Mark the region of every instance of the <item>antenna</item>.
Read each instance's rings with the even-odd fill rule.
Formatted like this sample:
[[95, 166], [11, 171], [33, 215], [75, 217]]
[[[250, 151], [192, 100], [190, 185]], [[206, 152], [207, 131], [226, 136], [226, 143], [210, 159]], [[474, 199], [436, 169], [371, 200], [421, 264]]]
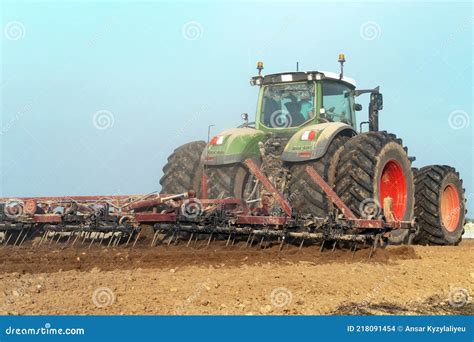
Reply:
[[296, 65], [296, 70], [298, 73], [299, 69], [299, 63], [297, 60]]

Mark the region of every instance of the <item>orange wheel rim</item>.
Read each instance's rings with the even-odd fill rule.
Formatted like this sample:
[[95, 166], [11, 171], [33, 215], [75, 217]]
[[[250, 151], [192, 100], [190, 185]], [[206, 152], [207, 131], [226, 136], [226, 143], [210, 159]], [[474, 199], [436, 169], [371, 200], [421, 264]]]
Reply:
[[396, 160], [390, 160], [384, 166], [380, 180], [380, 202], [383, 206], [384, 199], [389, 197], [393, 199], [392, 206], [393, 213], [396, 219], [402, 220], [405, 214], [407, 206], [407, 180], [402, 167]]
[[448, 184], [444, 189], [441, 195], [441, 216], [442, 222], [445, 228], [450, 232], [455, 231], [458, 225], [460, 217], [460, 207], [459, 194], [457, 188], [452, 184]]

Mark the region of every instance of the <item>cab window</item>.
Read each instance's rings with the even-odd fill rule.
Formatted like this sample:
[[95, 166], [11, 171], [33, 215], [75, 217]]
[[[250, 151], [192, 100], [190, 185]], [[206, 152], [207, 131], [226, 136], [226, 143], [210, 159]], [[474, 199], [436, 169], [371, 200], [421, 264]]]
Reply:
[[322, 90], [323, 99], [322, 100], [322, 108], [324, 108], [324, 112], [319, 115], [322, 122], [340, 122], [352, 125], [352, 119], [353, 115], [352, 110], [352, 102], [350, 94], [352, 89], [340, 83], [328, 81], [323, 83]]
[[263, 125], [269, 128], [284, 128], [297, 127], [314, 118], [315, 98], [315, 94], [314, 83], [308, 83], [291, 83], [272, 85], [266, 86], [263, 93], [263, 100], [261, 110], [260, 120]]

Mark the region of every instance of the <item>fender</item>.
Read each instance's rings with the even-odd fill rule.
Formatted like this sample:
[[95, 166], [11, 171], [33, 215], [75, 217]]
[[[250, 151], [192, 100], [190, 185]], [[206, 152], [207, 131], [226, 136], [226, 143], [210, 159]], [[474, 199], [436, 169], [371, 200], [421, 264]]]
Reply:
[[[358, 133], [350, 126], [346, 124], [337, 122], [335, 123], [331, 122], [307, 126], [301, 129], [295, 134], [292, 137], [287, 144], [281, 158], [283, 161], [292, 162], [299, 162], [318, 159], [324, 156], [332, 140], [338, 135], [343, 135], [351, 137]], [[304, 134], [307, 134], [311, 131], [315, 132], [315, 136], [313, 140], [302, 140]]]
[[204, 150], [201, 159], [204, 165], [222, 165], [242, 162], [248, 158], [258, 159], [260, 157], [260, 153], [258, 143], [267, 139], [267, 137], [265, 133], [256, 129], [247, 127], [243, 127], [241, 128], [234, 128], [226, 130], [217, 135], [217, 137], [222, 137], [223, 141], [221, 145], [213, 145], [209, 144]]

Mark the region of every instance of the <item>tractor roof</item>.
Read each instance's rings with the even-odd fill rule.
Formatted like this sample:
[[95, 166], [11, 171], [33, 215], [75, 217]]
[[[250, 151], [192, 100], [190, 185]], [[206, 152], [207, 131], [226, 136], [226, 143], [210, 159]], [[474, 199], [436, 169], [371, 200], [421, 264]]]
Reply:
[[[344, 76], [341, 80], [339, 74], [333, 72], [321, 71], [309, 71], [307, 72], [287, 72], [283, 73], [271, 74], [263, 76], [263, 80], [262, 84], [264, 85], [277, 83], [298, 82], [310, 80], [326, 79], [330, 79], [343, 82], [355, 88], [356, 84], [354, 79]], [[258, 78], [258, 76], [253, 78], [253, 79]]]

